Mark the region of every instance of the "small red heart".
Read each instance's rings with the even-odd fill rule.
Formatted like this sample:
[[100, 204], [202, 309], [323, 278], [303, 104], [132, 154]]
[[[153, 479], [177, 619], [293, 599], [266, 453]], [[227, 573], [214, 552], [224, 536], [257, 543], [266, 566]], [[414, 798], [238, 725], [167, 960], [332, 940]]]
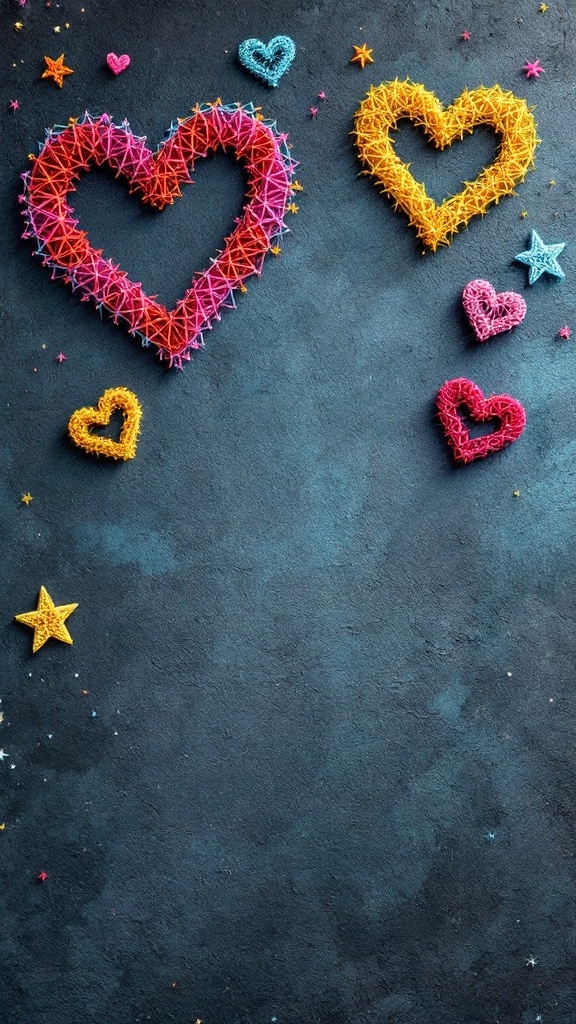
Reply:
[[[478, 386], [466, 378], [457, 378], [446, 382], [441, 388], [437, 397], [438, 414], [449, 444], [452, 448], [456, 460], [467, 463], [477, 458], [486, 456], [501, 449], [515, 440], [522, 434], [526, 423], [526, 415], [523, 406], [515, 399], [508, 395], [492, 395], [486, 398]], [[476, 438], [471, 438], [459, 412], [462, 406], [469, 418], [478, 423], [484, 423], [495, 420], [499, 426], [493, 432]]]
[[522, 296], [515, 292], [507, 292], [497, 293], [489, 281], [481, 279], [476, 279], [467, 284], [463, 292], [463, 306], [478, 340], [483, 342], [522, 323], [526, 313], [526, 304]]
[[130, 64], [131, 60], [129, 55], [125, 54], [118, 56], [112, 52], [108, 54], [107, 53], [106, 62], [110, 70], [116, 75], [117, 75], [126, 69]]

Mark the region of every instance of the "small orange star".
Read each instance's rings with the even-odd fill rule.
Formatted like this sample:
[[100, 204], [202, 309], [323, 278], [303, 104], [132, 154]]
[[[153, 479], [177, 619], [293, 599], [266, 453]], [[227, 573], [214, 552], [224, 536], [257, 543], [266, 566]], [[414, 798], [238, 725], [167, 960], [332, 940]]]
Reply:
[[363, 44], [361, 47], [357, 46], [353, 47], [354, 51], [354, 55], [349, 62], [357, 62], [363, 70], [367, 63], [373, 63], [372, 54], [373, 50], [368, 48], [367, 44]]
[[270, 252], [275, 256], [279, 256], [281, 252], [282, 251], [280, 246], [276, 245], [272, 247], [271, 246]]
[[22, 495], [21, 500], [21, 502], [26, 504], [27, 506], [33, 499], [33, 497], [30, 492], [27, 493]]
[[52, 78], [59, 87], [62, 88], [64, 75], [73, 74], [73, 70], [64, 65], [64, 56], [63, 52], [57, 60], [44, 56], [47, 67], [41, 77], [43, 78]]
[[64, 621], [78, 607], [77, 603], [60, 606], [55, 606], [47, 590], [41, 585], [38, 604], [35, 610], [14, 616], [17, 621], [31, 627], [34, 631], [32, 652], [36, 653], [50, 637], [72, 645], [73, 641]]
[[264, 121], [264, 114], [260, 111], [258, 110], [254, 115], [255, 120], [259, 121], [260, 122]]

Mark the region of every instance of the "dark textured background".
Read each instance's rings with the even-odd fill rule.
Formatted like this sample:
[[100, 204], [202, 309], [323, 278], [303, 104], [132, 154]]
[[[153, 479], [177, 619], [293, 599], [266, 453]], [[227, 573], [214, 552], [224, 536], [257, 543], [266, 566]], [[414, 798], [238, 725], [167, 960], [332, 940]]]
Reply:
[[[0, 743], [10, 755], [1, 767], [1, 1024], [269, 1024], [528, 1024], [576, 1022], [574, 896], [574, 493], [576, 349], [554, 335], [574, 319], [574, 3], [556, 0], [540, 15], [537, 0], [394, 3], [140, 2], [5, 3], [1, 65], [2, 409], [2, 709]], [[282, 253], [207, 337], [206, 349], [178, 374], [56, 283], [19, 237], [18, 176], [43, 129], [88, 109], [125, 118], [155, 146], [173, 118], [218, 95], [225, 101], [254, 100], [290, 134], [304, 189]], [[536, 103], [540, 138], [536, 169], [518, 192], [454, 239], [452, 247], [423, 258], [413, 232], [360, 170], [350, 136], [353, 112], [370, 84], [409, 74], [448, 102], [465, 87], [497, 82]], [[196, 183], [170, 211], [150, 215], [104, 174], [94, 173], [79, 186], [77, 207], [92, 238], [170, 304], [210, 257], [242, 203], [243, 175], [223, 156], [197, 168]], [[435, 394], [444, 379], [467, 375], [487, 391], [508, 391], [524, 403], [529, 421], [523, 437], [504, 454], [455, 470], [433, 416]], [[85, 457], [64, 440], [69, 414], [117, 384], [135, 390], [145, 410], [137, 459], [119, 467]], [[483, 346], [474, 345], [459, 309], [462, 286], [478, 275], [527, 296], [524, 326]], [[490, 133], [480, 133], [439, 157], [406, 128], [397, 144], [437, 198], [456, 188], [494, 152]], [[291, 33], [298, 57], [276, 91], [259, 84], [239, 67], [234, 54], [243, 37]], [[69, 623], [75, 647], [51, 642], [32, 658], [30, 630], [12, 623], [13, 614], [33, 608], [42, 582], [58, 603], [80, 602]], [[547, 242], [566, 240], [564, 284], [543, 280], [528, 290], [526, 269], [512, 262], [533, 226]], [[74, 72], [61, 89], [40, 78], [44, 55], [63, 51]], [[103, 66], [108, 50], [132, 55], [130, 69], [115, 79]], [[363, 72], [348, 63], [354, 43], [373, 46], [375, 63]], [[519, 68], [538, 56], [546, 73], [529, 83]], [[329, 96], [313, 122], [307, 112], [321, 88]]]

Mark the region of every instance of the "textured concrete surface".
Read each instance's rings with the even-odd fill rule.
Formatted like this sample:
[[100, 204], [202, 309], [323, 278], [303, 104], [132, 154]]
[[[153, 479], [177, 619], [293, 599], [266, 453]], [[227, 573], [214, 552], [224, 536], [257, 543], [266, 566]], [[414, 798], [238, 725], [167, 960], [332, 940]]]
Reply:
[[[3, 9], [0, 328], [2, 332], [1, 562], [2, 762], [0, 979], [2, 1024], [303, 1024], [532, 1024], [575, 1024], [574, 897], [574, 552], [576, 423], [574, 342], [558, 342], [556, 330], [574, 320], [574, 5], [562, 0], [540, 14], [536, 0], [396, 3], [162, 2], [42, 4]], [[54, 282], [19, 237], [18, 177], [43, 129], [89, 110], [124, 117], [155, 146], [172, 119], [219, 95], [226, 101], [253, 99], [289, 133], [304, 189], [281, 254], [207, 337], [206, 347], [182, 373], [169, 372], [122, 331]], [[536, 104], [540, 138], [536, 170], [519, 190], [436, 254], [422, 257], [413, 232], [360, 170], [350, 136], [353, 113], [369, 85], [398, 75], [424, 82], [447, 103], [467, 86], [497, 82]], [[213, 253], [242, 202], [243, 173], [223, 155], [196, 169], [196, 186], [161, 216], [148, 213], [104, 173], [92, 173], [80, 185], [75, 203], [90, 237], [169, 304]], [[432, 415], [438, 385], [463, 374], [488, 391], [508, 391], [524, 403], [529, 421], [524, 435], [509, 451], [456, 470]], [[119, 466], [93, 461], [67, 445], [64, 428], [71, 412], [117, 384], [135, 390], [145, 410], [136, 462]], [[522, 327], [483, 346], [475, 346], [460, 312], [461, 288], [478, 275], [526, 296], [529, 311]], [[438, 156], [408, 127], [397, 145], [438, 198], [475, 173], [495, 148], [488, 131]], [[240, 68], [234, 55], [242, 38], [283, 33], [297, 42], [297, 60], [275, 91], [259, 84]], [[30, 630], [12, 623], [13, 614], [33, 608], [42, 582], [58, 603], [80, 602], [70, 622], [74, 648], [52, 642], [32, 658]], [[513, 255], [526, 247], [531, 226], [548, 242], [566, 240], [564, 284], [542, 280], [531, 289]], [[74, 71], [61, 89], [40, 78], [43, 56], [63, 52]], [[133, 56], [130, 69], [115, 79], [102, 65], [108, 50]], [[363, 72], [348, 63], [354, 43], [373, 46], [375, 63]], [[546, 73], [529, 83], [519, 69], [538, 56]], [[307, 113], [320, 89], [328, 94], [314, 122]]]

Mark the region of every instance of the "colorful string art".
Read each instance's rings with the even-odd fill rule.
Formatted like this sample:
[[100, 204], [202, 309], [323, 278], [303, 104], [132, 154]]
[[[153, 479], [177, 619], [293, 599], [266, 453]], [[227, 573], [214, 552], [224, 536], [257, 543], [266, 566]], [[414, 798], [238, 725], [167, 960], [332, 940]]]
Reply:
[[[501, 449], [515, 440], [522, 434], [526, 421], [526, 415], [523, 406], [515, 399], [507, 395], [492, 395], [486, 399], [478, 386], [466, 378], [457, 378], [446, 382], [441, 388], [437, 397], [437, 405], [439, 418], [456, 460], [464, 463], [468, 463], [479, 457], [484, 457]], [[486, 435], [471, 438], [460, 411], [476, 423], [496, 422], [496, 429]]]
[[[463, 92], [446, 110], [437, 98], [421, 84], [396, 79], [371, 88], [355, 116], [355, 140], [362, 160], [383, 190], [408, 217], [422, 242], [434, 251], [439, 245], [450, 244], [451, 237], [475, 215], [484, 214], [490, 205], [513, 191], [516, 184], [524, 179], [533, 162], [534, 153], [538, 142], [535, 120], [526, 102], [496, 85]], [[427, 195], [424, 185], [414, 179], [407, 165], [396, 156], [391, 133], [402, 119], [408, 119], [421, 127], [438, 148], [443, 149], [481, 125], [491, 126], [500, 138], [499, 150], [495, 160], [473, 182], [466, 182], [462, 191], [438, 204]]]
[[267, 45], [255, 38], [246, 39], [239, 45], [238, 57], [242, 65], [250, 72], [258, 77], [271, 87], [276, 87], [282, 77], [290, 67], [295, 57], [296, 48], [292, 39], [287, 36], [281, 35], [272, 38]]
[[[106, 114], [95, 116], [86, 113], [83, 118], [66, 126], [50, 129], [31, 170], [24, 174], [23, 210], [26, 222], [25, 238], [35, 238], [43, 264], [52, 268], [52, 278], [61, 277], [86, 300], [92, 299], [100, 311], [107, 310], [115, 322], [125, 321], [131, 334], [157, 347], [160, 357], [179, 367], [203, 342], [203, 332], [214, 325], [224, 307], [235, 308], [234, 291], [242, 289], [246, 277], [261, 273], [265, 255], [285, 232], [284, 215], [291, 196], [291, 182], [295, 164], [290, 154], [286, 135], [278, 132], [275, 123], [264, 121], [254, 105], [224, 105], [217, 103], [196, 106], [192, 116], [172, 124], [166, 139], [155, 154], [146, 146], [146, 139], [132, 134], [127, 121], [116, 126]], [[235, 227], [209, 268], [199, 273], [181, 300], [170, 311], [145, 293], [139, 283], [133, 283], [119, 265], [91, 246], [85, 232], [80, 230], [67, 197], [82, 174], [94, 166], [107, 165], [128, 181], [130, 191], [139, 193], [143, 201], [161, 210], [181, 195], [180, 185], [191, 182], [190, 172], [196, 159], [221, 149], [231, 151], [246, 165], [248, 181], [247, 202]]]
[[463, 306], [478, 341], [483, 342], [522, 323], [526, 313], [526, 304], [522, 296], [515, 292], [508, 292], [496, 293], [489, 281], [477, 279], [468, 283], [463, 290]]
[[[117, 459], [129, 460], [135, 457], [142, 411], [138, 398], [134, 393], [123, 387], [116, 387], [105, 391], [95, 407], [83, 407], [73, 413], [68, 424], [69, 434], [74, 443], [89, 453], [103, 455]], [[101, 436], [92, 432], [93, 427], [108, 426], [115, 410], [123, 413], [124, 419], [118, 442], [111, 438]]]

